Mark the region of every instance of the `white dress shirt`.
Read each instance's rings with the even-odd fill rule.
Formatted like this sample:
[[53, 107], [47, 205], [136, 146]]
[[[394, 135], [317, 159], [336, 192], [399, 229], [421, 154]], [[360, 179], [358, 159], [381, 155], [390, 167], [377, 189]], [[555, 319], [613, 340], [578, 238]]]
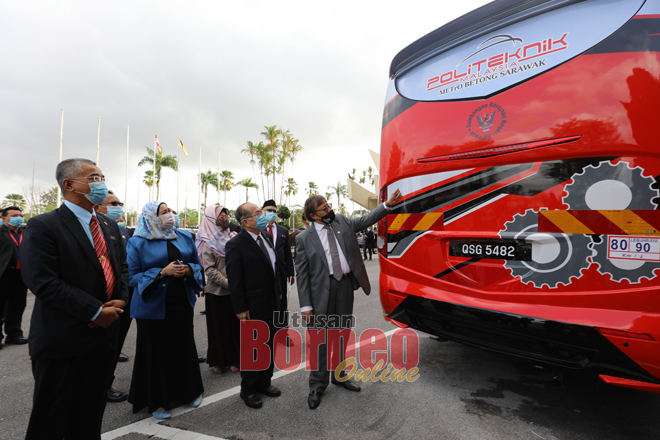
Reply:
[[[275, 253], [269, 242], [263, 237], [261, 237], [262, 242], [263, 241], [266, 248], [270, 257], [271, 263], [273, 270], [274, 274], [275, 272], [276, 255]], [[251, 236], [252, 236], [256, 243], [257, 238], [261, 236], [246, 230]], [[258, 243], [257, 241], [257, 245], [259, 245]]]
[[347, 260], [339, 243], [335, 235], [332, 231], [331, 227], [329, 232], [325, 227], [326, 226], [315, 222], [314, 225], [321, 241], [329, 267], [329, 272], [331, 276], [335, 273], [335, 269], [333, 266], [328, 239], [328, 233], [330, 233], [331, 237], [335, 242], [337, 247], [341, 266], [338, 270], [341, 276], [342, 275], [349, 273], [350, 269]]

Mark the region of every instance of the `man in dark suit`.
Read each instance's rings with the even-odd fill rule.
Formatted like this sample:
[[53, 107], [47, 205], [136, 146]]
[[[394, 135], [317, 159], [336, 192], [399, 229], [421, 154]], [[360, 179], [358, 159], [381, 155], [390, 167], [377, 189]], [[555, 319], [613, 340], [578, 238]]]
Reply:
[[127, 302], [128, 290], [128, 270], [125, 252], [117, 224], [101, 214], [96, 214], [92, 207], [107, 198], [105, 178], [94, 162], [84, 159], [69, 159], [59, 163], [56, 170], [56, 178], [66, 200], [58, 209], [31, 219], [27, 226], [21, 251], [21, 264], [24, 280], [36, 297], [29, 336], [29, 347], [35, 383], [32, 412], [25, 439], [62, 439], [99, 440], [101, 436], [101, 424], [106, 402], [107, 379], [113, 362], [119, 328], [118, 320]]
[[242, 228], [240, 233], [226, 243], [226, 269], [232, 303], [239, 320], [259, 320], [266, 323], [270, 332], [268, 343], [271, 355], [267, 369], [259, 371], [247, 371], [241, 368], [241, 389], [240, 396], [248, 407], [261, 409], [262, 403], [259, 393], [271, 397], [281, 396], [280, 390], [271, 384], [274, 364], [273, 360], [274, 312], [278, 310], [281, 298], [279, 272], [278, 261], [271, 238], [264, 230], [268, 224], [260, 208], [255, 204], [247, 202], [238, 207], [235, 214]]
[[282, 296], [278, 318], [274, 324], [279, 328], [284, 328], [288, 327], [288, 298], [287, 281], [292, 285], [295, 280], [295, 274], [289, 238], [289, 229], [275, 222], [277, 215], [277, 207], [274, 200], [268, 200], [262, 205], [262, 210], [268, 222], [266, 230], [272, 237], [278, 262], [283, 263], [279, 265], [280, 269], [283, 273], [280, 273], [280, 288]]
[[365, 231], [364, 238], [364, 245], [363, 243], [364, 251], [364, 260], [367, 260], [367, 249], [369, 254], [369, 260], [372, 260], [373, 251], [375, 246], [376, 236], [374, 232], [370, 227]]
[[[368, 296], [370, 292], [370, 285], [355, 233], [381, 220], [391, 207], [401, 199], [401, 192], [397, 189], [392, 194], [387, 202], [363, 217], [355, 219], [347, 218], [340, 214], [335, 216], [330, 204], [321, 195], [314, 195], [307, 199], [304, 206], [305, 217], [312, 221], [311, 225], [298, 235], [296, 241], [296, 265], [297, 283], [301, 312], [309, 326], [310, 322], [316, 329], [339, 328], [351, 328], [352, 322], [354, 291], [361, 287]], [[320, 405], [321, 397], [329, 383], [329, 373], [327, 367], [328, 343], [319, 345], [318, 371], [310, 371], [308, 403], [309, 409], [315, 409]], [[332, 373], [332, 382], [350, 391], [360, 392], [360, 387], [350, 380], [338, 381]], [[345, 345], [339, 354], [340, 361], [344, 361]], [[341, 320], [322, 319], [330, 316], [338, 316]]]
[[4, 324], [0, 321], [0, 349], [2, 345], [2, 325], [6, 334], [5, 344], [13, 344], [20, 345], [25, 344], [29, 341], [23, 335], [22, 328], [22, 317], [26, 306], [27, 288], [22, 280], [19, 252], [23, 237], [22, 226], [24, 218], [20, 207], [13, 206], [2, 209], [2, 226], [0, 226], [0, 320], [7, 315]]

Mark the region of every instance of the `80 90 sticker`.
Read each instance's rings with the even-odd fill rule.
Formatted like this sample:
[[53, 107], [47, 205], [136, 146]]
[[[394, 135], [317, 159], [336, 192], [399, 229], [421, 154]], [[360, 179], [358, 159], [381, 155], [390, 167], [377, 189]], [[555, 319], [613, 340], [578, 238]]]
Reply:
[[639, 236], [608, 236], [608, 259], [615, 259], [638, 260], [651, 261], [660, 261], [660, 238]]

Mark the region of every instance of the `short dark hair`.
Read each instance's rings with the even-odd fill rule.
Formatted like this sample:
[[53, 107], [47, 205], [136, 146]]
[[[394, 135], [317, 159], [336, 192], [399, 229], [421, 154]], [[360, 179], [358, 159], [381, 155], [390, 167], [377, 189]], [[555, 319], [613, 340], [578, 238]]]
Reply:
[[304, 223], [304, 221], [307, 221], [306, 217], [304, 213], [304, 211], [301, 216], [301, 217]]
[[9, 210], [16, 210], [22, 213], [22, 211], [20, 207], [15, 206], [12, 206], [2, 209], [2, 217], [6, 217]]
[[305, 202], [304, 207], [304, 215], [311, 223], [313, 220], [311, 214], [318, 210], [318, 208], [325, 200], [324, 196], [318, 195], [313, 195], [308, 198]]
[[242, 204], [237, 208], [235, 212], [235, 216], [238, 222], [241, 227], [243, 226], [242, 221], [242, 220], [248, 216], [248, 213], [245, 207], [245, 205], [250, 202], [245, 202], [247, 203]]
[[56, 168], [56, 180], [61, 189], [62, 193], [66, 193], [62, 183], [64, 179], [70, 179], [78, 174], [80, 174], [83, 170], [80, 164], [83, 163], [87, 163], [92, 165], [96, 165], [96, 163], [90, 160], [81, 158], [73, 158], [64, 160], [59, 163]]

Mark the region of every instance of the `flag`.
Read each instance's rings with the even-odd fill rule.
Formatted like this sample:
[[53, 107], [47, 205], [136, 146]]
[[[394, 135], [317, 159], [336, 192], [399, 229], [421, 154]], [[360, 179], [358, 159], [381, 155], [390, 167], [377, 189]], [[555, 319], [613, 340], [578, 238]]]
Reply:
[[157, 137], [157, 135], [155, 135], [155, 143], [157, 147], [159, 152], [162, 153], [162, 151], [159, 141]]
[[180, 139], [179, 140], [179, 147], [183, 149], [183, 153], [184, 152], [187, 157], [188, 155], [188, 153], [185, 147]]

